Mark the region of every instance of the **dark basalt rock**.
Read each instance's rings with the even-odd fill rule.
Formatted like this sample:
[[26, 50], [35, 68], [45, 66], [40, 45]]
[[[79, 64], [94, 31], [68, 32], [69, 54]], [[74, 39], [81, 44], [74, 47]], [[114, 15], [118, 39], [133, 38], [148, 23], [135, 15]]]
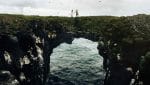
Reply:
[[1, 71], [0, 74], [0, 85], [19, 85], [19, 83], [12, 74], [8, 71]]
[[[48, 76], [50, 68], [49, 67], [50, 60], [50, 56], [54, 48], [56, 47], [63, 42], [65, 42], [71, 44], [72, 41], [74, 37], [83, 37], [89, 39], [93, 38], [91, 36], [87, 36], [87, 34], [84, 35], [84, 33], [80, 35], [71, 33], [68, 33], [64, 31], [60, 31], [49, 34], [47, 30], [43, 30], [39, 31], [35, 31], [25, 32], [20, 31], [13, 35], [11, 34], [1, 34], [0, 37], [0, 69], [10, 71], [11, 74], [15, 76], [15, 77], [21, 85], [35, 85], [33, 84], [39, 85], [43, 85], [46, 83]], [[104, 60], [103, 62], [104, 68], [106, 72], [106, 76], [104, 81], [104, 85], [129, 85], [131, 81], [131, 79], [135, 79], [137, 83], [137, 79], [135, 78], [136, 74], [136, 73], [139, 69], [139, 64], [138, 64], [140, 56], [145, 55], [145, 54], [149, 49], [150, 42], [148, 41], [137, 41], [133, 43], [127, 43], [117, 44], [113, 42], [112, 42], [108, 44], [108, 41], [100, 41], [98, 48], [99, 52], [100, 55], [103, 56]], [[54, 85], [65, 85], [65, 84], [69, 85], [73, 85], [71, 82], [64, 80], [58, 78], [51, 75], [50, 76], [48, 80], [48, 83]], [[28, 61], [29, 59], [29, 62], [22, 60], [26, 57]], [[121, 57], [121, 60], [118, 60], [117, 55]], [[97, 41], [98, 38], [95, 37], [93, 41]], [[10, 55], [10, 61], [4, 57], [9, 57]], [[40, 55], [39, 51], [40, 49], [41, 53]], [[129, 66], [130, 70], [127, 69]]]
[[63, 42], [71, 43], [73, 39], [72, 38], [72, 37], [63, 31], [61, 33], [60, 30], [57, 34], [57, 30], [55, 34], [51, 35], [47, 32], [43, 30], [40, 31], [32, 31], [28, 32], [26, 31], [18, 32], [15, 34], [14, 35], [10, 34], [1, 34], [0, 37], [0, 69], [8, 71], [13, 75], [14, 75], [20, 84], [21, 85], [44, 85], [46, 82], [49, 72], [50, 55], [51, 55], [53, 49]]
[[[142, 74], [142, 77], [139, 76], [141, 76], [139, 72], [140, 68], [140, 64], [141, 56], [144, 56], [150, 49], [150, 42], [149, 40], [137, 41], [132, 42], [134, 43], [130, 43], [124, 42], [126, 43], [121, 43], [121, 45], [111, 42], [109, 42], [109, 43], [102, 40], [101, 40], [98, 46], [99, 53], [103, 58], [104, 59], [103, 64], [104, 68], [106, 72], [105, 80], [104, 81], [104, 85], [141, 85], [141, 81], [143, 81], [144, 85], [148, 85], [143, 78], [144, 78]], [[131, 82], [131, 80], [134, 80], [134, 82]], [[147, 81], [147, 78], [146, 79]]]
[[[92, 17], [88, 19], [88, 17], [82, 18], [78, 17], [73, 21], [71, 21], [75, 19], [68, 19], [66, 22], [75, 22], [73, 23], [67, 23], [68, 26], [64, 23], [66, 19], [60, 18], [64, 21], [59, 21], [57, 17], [51, 19], [47, 19], [48, 17], [41, 19], [38, 17], [10, 16], [12, 15], [1, 15], [0, 26], [1, 30], [0, 31], [0, 70], [8, 71], [13, 75], [21, 85], [44, 85], [47, 81], [49, 70], [50, 56], [53, 51], [53, 48], [57, 47], [60, 44], [64, 42], [71, 44], [74, 37], [83, 37], [95, 41], [101, 40], [98, 47], [99, 53], [104, 59], [103, 65], [106, 72], [106, 77], [104, 81], [104, 85], [129, 85], [132, 78], [136, 81], [132, 84], [134, 85], [138, 84], [141, 80], [145, 85], [149, 85], [148, 82], [150, 81], [149, 74], [149, 69], [141, 69], [140, 66], [141, 56], [145, 56], [145, 54], [150, 50], [149, 31], [150, 33], [149, 26], [149, 15], [139, 15], [127, 17]], [[61, 25], [68, 28], [69, 32]], [[147, 64], [146, 68], [150, 65], [149, 63], [145, 62]], [[7, 77], [3, 75], [2, 77], [7, 79]], [[60, 80], [57, 77], [56, 80]], [[87, 24], [90, 22], [92, 24]], [[139, 79], [139, 74], [141, 75]], [[80, 25], [84, 25], [83, 27]], [[56, 77], [52, 77], [52, 79], [54, 78]], [[97, 20], [95, 19], [100, 18]], [[103, 37], [103, 39], [100, 38]], [[140, 39], [138, 40], [135, 39]]]

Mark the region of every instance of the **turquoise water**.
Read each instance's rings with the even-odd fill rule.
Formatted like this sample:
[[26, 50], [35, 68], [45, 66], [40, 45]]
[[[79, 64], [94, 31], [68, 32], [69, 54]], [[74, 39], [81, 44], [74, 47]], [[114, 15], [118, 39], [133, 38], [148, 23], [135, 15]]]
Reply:
[[102, 84], [104, 77], [104, 73], [102, 65], [103, 61], [103, 59], [98, 53], [97, 47], [98, 43], [96, 42], [91, 41], [87, 39], [81, 38], [75, 38], [72, 43], [73, 44], [69, 44], [63, 43], [53, 50], [53, 54], [51, 56], [50, 65], [51, 71], [50, 69], [51, 74], [52, 74], [59, 77], [60, 78], [73, 82], [76, 85], [102, 85]]

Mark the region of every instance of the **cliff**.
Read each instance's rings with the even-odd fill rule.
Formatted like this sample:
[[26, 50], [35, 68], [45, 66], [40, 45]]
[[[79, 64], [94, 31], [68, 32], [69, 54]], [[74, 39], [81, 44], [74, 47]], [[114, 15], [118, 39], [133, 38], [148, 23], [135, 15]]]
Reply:
[[47, 80], [49, 71], [50, 56], [52, 52], [53, 48], [57, 47], [60, 44], [64, 42], [71, 44], [73, 38], [78, 37], [83, 37], [95, 41], [99, 42], [98, 51], [99, 49], [99, 54], [103, 56], [104, 60], [103, 65], [104, 63], [104, 68], [106, 72], [105, 85], [128, 85], [134, 79], [134, 84], [138, 84], [142, 82], [146, 85], [149, 81], [148, 77], [149, 72], [145, 74], [145, 69], [149, 61], [142, 61], [142, 58], [145, 59], [146, 57], [140, 57], [146, 55], [150, 49], [150, 33], [149, 35], [150, 29], [150, 15], [139, 15], [124, 17], [105, 16], [89, 17], [77, 17], [73, 18], [61, 17], [45, 17], [33, 16], [11, 15], [6, 15], [2, 14], [4, 15], [0, 15], [0, 70], [8, 70], [11, 74], [15, 76], [15, 77], [21, 85], [44, 85]]

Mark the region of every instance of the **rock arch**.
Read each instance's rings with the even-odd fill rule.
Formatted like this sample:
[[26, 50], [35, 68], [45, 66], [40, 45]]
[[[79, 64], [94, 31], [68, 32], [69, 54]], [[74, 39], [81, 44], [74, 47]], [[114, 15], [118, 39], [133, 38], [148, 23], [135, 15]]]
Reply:
[[[10, 71], [16, 78], [20, 83], [22, 85], [27, 85], [37, 84], [41, 85], [45, 84], [45, 83], [47, 79], [47, 75], [49, 71], [49, 63], [50, 57], [49, 57], [51, 54], [53, 49], [63, 42], [66, 42], [70, 44], [72, 42], [73, 38], [77, 38], [82, 37], [93, 41], [97, 41], [99, 42], [98, 51], [99, 49], [99, 54], [103, 56], [104, 58], [104, 68], [108, 73], [109, 76], [106, 76], [106, 82], [109, 82], [106, 85], [119, 85], [124, 82], [128, 81], [129, 82], [123, 84], [131, 83], [130, 82], [131, 78], [133, 78], [139, 68], [137, 67], [139, 66], [138, 61], [140, 57], [146, 54], [146, 52], [150, 50], [150, 41], [148, 40], [141, 40], [143, 41], [134, 40], [134, 42], [125, 42], [119, 43], [114, 41], [110, 41], [108, 38], [106, 41], [105, 36], [101, 37], [102, 36], [94, 34], [90, 33], [76, 32], [77, 33], [72, 32], [68, 32], [64, 30], [61, 26], [59, 26], [54, 29], [50, 31], [43, 29], [42, 30], [38, 29], [31, 30], [27, 31], [20, 31], [14, 34], [5, 34], [5, 33], [0, 35], [0, 61], [1, 61], [0, 65], [0, 69], [2, 69]], [[11, 56], [10, 57], [11, 64], [8, 63], [8, 60], [5, 59], [6, 54]], [[120, 74], [124, 73], [129, 75], [125, 78], [123, 78], [124, 76], [119, 74], [119, 78], [116, 72], [120, 73]], [[26, 79], [20, 79], [20, 75], [23, 73], [25, 77], [26, 75]], [[23, 60], [25, 59], [30, 60], [28, 63], [30, 62], [31, 63], [26, 65], [26, 61]], [[133, 69], [133, 74], [132, 72], [128, 74], [129, 70]], [[118, 78], [119, 79], [122, 78], [122, 81], [118, 82]], [[110, 83], [110, 82], [115, 81], [116, 81], [114, 84]], [[120, 56], [122, 60], [117, 60]], [[19, 62], [22, 60], [23, 64]], [[39, 76], [35, 75], [39, 73]], [[121, 70], [116, 70], [119, 68]], [[35, 76], [33, 76], [29, 75], [31, 74]], [[29, 71], [26, 69], [30, 69]], [[132, 75], [130, 78], [130, 74]]]

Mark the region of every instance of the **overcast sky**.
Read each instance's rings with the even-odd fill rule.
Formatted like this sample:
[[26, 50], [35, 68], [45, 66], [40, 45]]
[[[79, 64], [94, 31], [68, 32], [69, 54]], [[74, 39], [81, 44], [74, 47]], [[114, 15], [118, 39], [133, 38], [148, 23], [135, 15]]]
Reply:
[[81, 16], [91, 16], [106, 15], [121, 16], [125, 16], [139, 14], [150, 14], [150, 0], [0, 0], [0, 13], [18, 14], [32, 15], [49, 16], [69, 16], [71, 15], [71, 11], [72, 9], [74, 10], [78, 9], [80, 17]]

